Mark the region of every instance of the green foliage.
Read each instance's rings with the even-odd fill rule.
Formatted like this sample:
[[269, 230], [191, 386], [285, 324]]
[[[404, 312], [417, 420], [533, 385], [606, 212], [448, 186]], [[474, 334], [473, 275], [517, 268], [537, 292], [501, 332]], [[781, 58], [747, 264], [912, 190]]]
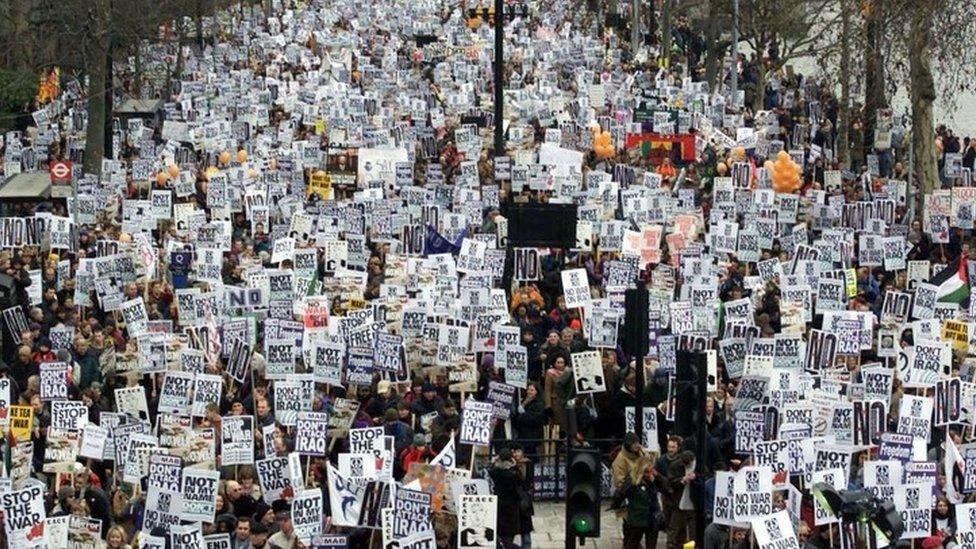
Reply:
[[0, 112], [7, 113], [18, 113], [23, 111], [24, 107], [29, 105], [36, 96], [38, 87], [38, 80], [36, 75], [29, 71], [21, 71], [0, 69]]

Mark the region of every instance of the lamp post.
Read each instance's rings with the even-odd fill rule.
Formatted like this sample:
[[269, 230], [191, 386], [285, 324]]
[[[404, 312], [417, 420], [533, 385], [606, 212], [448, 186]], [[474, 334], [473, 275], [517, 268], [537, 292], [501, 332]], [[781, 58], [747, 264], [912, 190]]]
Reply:
[[733, 105], [735, 104], [738, 90], [737, 80], [738, 74], [738, 53], [739, 31], [739, 0], [733, 0], [733, 17], [732, 40], [732, 55], [731, 78], [731, 98]]

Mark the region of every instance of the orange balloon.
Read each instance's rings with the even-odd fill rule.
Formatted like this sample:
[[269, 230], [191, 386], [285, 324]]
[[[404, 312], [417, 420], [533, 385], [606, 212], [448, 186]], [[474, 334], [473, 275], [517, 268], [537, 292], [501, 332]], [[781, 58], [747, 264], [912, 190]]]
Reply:
[[774, 190], [779, 193], [794, 193], [799, 189], [801, 180], [801, 171], [799, 165], [795, 163], [786, 151], [780, 151], [775, 162], [767, 161], [765, 165], [769, 169], [771, 165], [771, 176]]
[[736, 147], [733, 151], [733, 155], [736, 159], [737, 160], [742, 160], [745, 158], [746, 154], [745, 149], [742, 147]]
[[174, 164], [170, 164], [167, 169], [168, 169], [169, 176], [174, 179], [179, 177], [180, 173], [180, 169], [178, 165]]
[[720, 176], [725, 176], [728, 171], [728, 166], [723, 162], [719, 162], [716, 167], [717, 171]]
[[276, 158], [272, 158], [270, 161], [269, 166], [271, 170], [276, 171], [278, 167], [278, 162]]
[[248, 158], [248, 154], [246, 150], [242, 149], [241, 149], [237, 151], [237, 162], [242, 164], [246, 162]]
[[158, 185], [163, 185], [169, 180], [170, 176], [165, 172], [160, 171], [156, 175], [156, 181]]
[[252, 168], [249, 168], [247, 172], [247, 177], [251, 179], [254, 179], [258, 177], [259, 173], [256, 169]]
[[230, 163], [231, 157], [231, 156], [229, 151], [222, 151], [219, 156], [219, 163], [222, 165], [226, 165]]

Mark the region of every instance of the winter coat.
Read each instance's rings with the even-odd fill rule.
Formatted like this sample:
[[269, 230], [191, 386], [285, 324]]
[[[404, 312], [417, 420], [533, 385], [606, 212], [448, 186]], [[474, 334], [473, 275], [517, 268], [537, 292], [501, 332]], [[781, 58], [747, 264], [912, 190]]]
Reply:
[[631, 487], [626, 493], [628, 500], [626, 522], [629, 527], [657, 527], [657, 516], [661, 509], [658, 499], [658, 486], [656, 482], [643, 479], [640, 483]]
[[496, 513], [498, 534], [499, 538], [509, 538], [522, 534], [520, 505], [519, 484], [523, 481], [519, 477], [518, 469], [513, 461], [496, 461], [489, 473], [492, 481], [497, 499], [497, 509]]
[[[519, 439], [543, 439], [543, 428], [547, 424], [548, 419], [541, 396], [537, 395], [533, 400], [524, 405], [524, 411], [516, 415], [515, 420], [515, 424]], [[535, 447], [539, 443], [538, 440], [526, 443]]]
[[411, 446], [401, 454], [400, 458], [404, 472], [409, 472], [410, 466], [414, 463], [422, 463], [427, 462], [435, 456], [426, 446], [423, 450], [415, 446]]

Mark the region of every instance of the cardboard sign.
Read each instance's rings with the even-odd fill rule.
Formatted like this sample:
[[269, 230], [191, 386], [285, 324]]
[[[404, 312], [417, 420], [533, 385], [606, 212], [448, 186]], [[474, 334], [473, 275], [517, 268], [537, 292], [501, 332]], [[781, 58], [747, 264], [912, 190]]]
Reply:
[[461, 429], [458, 440], [462, 443], [483, 446], [490, 445], [492, 429], [492, 421], [494, 406], [490, 403], [477, 401], [470, 398], [462, 406], [462, 418]]

